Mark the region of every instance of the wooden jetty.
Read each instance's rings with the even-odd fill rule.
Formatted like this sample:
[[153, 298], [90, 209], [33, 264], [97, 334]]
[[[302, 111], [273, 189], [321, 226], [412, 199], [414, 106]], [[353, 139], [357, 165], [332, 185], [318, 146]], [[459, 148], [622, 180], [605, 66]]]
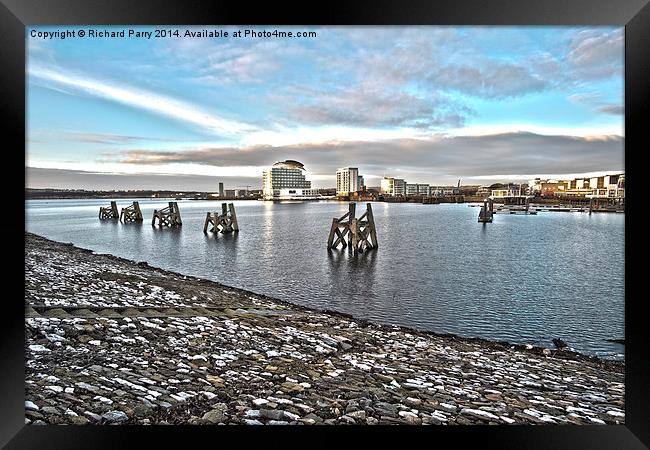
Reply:
[[178, 226], [182, 225], [180, 213], [177, 202], [169, 202], [168, 204], [169, 206], [164, 208], [161, 210], [154, 210], [152, 220], [152, 226], [156, 226], [156, 219], [158, 219], [158, 226]]
[[625, 197], [591, 197], [589, 204], [589, 215], [593, 212], [625, 212]]
[[494, 204], [491, 198], [484, 200], [484, 204], [481, 208], [479, 213], [478, 220], [479, 223], [491, 223], [493, 220]]
[[440, 204], [440, 199], [439, 197], [431, 196], [427, 196], [422, 198], [422, 204]]
[[139, 206], [139, 202], [135, 201], [129, 206], [122, 208], [120, 215], [120, 220], [124, 223], [130, 222], [143, 221], [143, 216]]
[[[340, 218], [333, 218], [332, 224], [327, 245], [328, 249], [336, 249], [340, 243], [344, 249], [347, 247], [355, 252], [362, 252], [366, 249], [372, 249], [378, 247], [376, 228], [372, 211], [371, 204], [367, 202], [367, 208], [365, 213], [357, 219], [355, 218], [356, 210], [356, 203], [349, 203], [349, 211]], [[346, 241], [346, 235], [348, 235], [348, 241]]]
[[106, 207], [100, 207], [99, 212], [99, 220], [112, 219], [116, 219], [120, 218], [116, 201], [111, 201], [110, 206]]
[[207, 233], [209, 224], [213, 225], [209, 232], [215, 233], [219, 232], [222, 233], [238, 232], [239, 231], [237, 219], [233, 202], [228, 204], [227, 204], [223, 202], [221, 206], [222, 210], [220, 215], [218, 212], [208, 212], [204, 224], [203, 232]]

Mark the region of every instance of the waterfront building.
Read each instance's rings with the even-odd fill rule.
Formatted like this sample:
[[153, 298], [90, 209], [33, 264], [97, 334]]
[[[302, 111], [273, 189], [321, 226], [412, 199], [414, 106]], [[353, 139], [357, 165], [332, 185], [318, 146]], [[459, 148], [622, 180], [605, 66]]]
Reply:
[[219, 197], [224, 197], [224, 184], [223, 182], [219, 182]]
[[549, 180], [541, 183], [541, 196], [553, 196], [557, 194], [561, 195], [566, 192], [569, 188], [569, 182], [560, 180]]
[[[488, 197], [491, 193], [491, 189], [489, 185], [483, 185], [478, 188], [476, 195], [484, 197]], [[434, 195], [433, 191], [437, 187], [433, 186], [432, 185], [430, 190], [431, 194], [429, 195]]]
[[591, 192], [585, 196], [588, 198], [625, 198], [625, 174], [616, 174], [614, 175], [607, 175], [590, 179], [590, 183], [589, 184]]
[[294, 160], [287, 160], [275, 163], [271, 168], [263, 171], [263, 176], [262, 180], [263, 188], [263, 198], [266, 200], [295, 200], [314, 199], [319, 197], [318, 189], [311, 189], [311, 181], [306, 179], [304, 164]]
[[357, 180], [358, 186], [358, 190], [361, 191], [365, 190], [365, 181], [363, 176], [359, 175], [358, 174]]
[[384, 177], [381, 181], [381, 193], [385, 195], [392, 196], [404, 196], [406, 193], [406, 183], [404, 179], [400, 179], [391, 177]]
[[[442, 196], [446, 196], [459, 195], [460, 193], [460, 188], [456, 186], [429, 186], [429, 195], [438, 197]], [[485, 195], [489, 195], [490, 191], [485, 191]]]
[[529, 186], [529, 193], [532, 195], [541, 195], [542, 187], [541, 185], [542, 181], [540, 178], [535, 178], [534, 180], [530, 180], [528, 184]]
[[551, 195], [563, 197], [584, 198], [625, 198], [625, 189], [624, 182], [625, 176], [622, 172], [618, 174], [606, 175], [597, 177], [585, 178], [576, 178], [572, 180], [564, 181], [557, 181], [558, 188], [555, 190], [550, 182], [555, 180], [550, 180], [546, 183], [541, 183], [544, 187], [542, 193], [546, 192], [546, 195]]
[[425, 196], [429, 195], [429, 184], [406, 183], [406, 196]]
[[358, 168], [354, 167], [346, 167], [337, 169], [336, 176], [336, 196], [347, 196], [362, 189], [359, 183], [361, 177], [358, 174]]

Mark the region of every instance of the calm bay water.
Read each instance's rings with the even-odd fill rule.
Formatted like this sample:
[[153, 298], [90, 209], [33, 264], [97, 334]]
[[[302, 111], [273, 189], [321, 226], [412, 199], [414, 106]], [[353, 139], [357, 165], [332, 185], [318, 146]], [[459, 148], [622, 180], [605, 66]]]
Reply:
[[[355, 257], [344, 250], [329, 252], [325, 247], [332, 219], [347, 212], [347, 203], [329, 202], [276, 203], [255, 201], [234, 201], [241, 231], [236, 235], [204, 235], [202, 231], [206, 211], [220, 210], [220, 202], [178, 201], [184, 225], [178, 229], [153, 229], [150, 224], [153, 209], [167, 206], [165, 200], [139, 200], [145, 220], [140, 225], [98, 220], [98, 208], [110, 202], [102, 200], [34, 200], [26, 202], [27, 230], [61, 242], [71, 242], [78, 246], [138, 261], [147, 261], [150, 265], [219, 282], [307, 306], [340, 311], [381, 323], [403, 325], [423, 330], [552, 347], [551, 339], [559, 337], [579, 352], [622, 360], [625, 346], [605, 340], [624, 338], [624, 214], [541, 212], [536, 216], [496, 215], [493, 224], [477, 224], [478, 209], [464, 204], [433, 205], [372, 203], [380, 248]], [[120, 200], [118, 207], [128, 206], [131, 200]], [[357, 205], [357, 215], [365, 210], [365, 204]]]

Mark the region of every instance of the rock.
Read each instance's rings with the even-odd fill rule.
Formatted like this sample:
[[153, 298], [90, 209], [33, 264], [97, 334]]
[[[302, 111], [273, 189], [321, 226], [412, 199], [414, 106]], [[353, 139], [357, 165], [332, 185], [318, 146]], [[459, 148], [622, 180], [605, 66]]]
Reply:
[[284, 391], [288, 393], [293, 393], [300, 392], [304, 391], [304, 387], [301, 385], [297, 383], [290, 382], [286, 382], [281, 384], [281, 386]]
[[397, 406], [394, 405], [389, 403], [383, 402], [377, 402], [374, 406], [375, 410], [383, 416], [393, 416], [393, 417], [397, 415]]
[[257, 420], [253, 419], [244, 419], [244, 424], [249, 425], [263, 425], [263, 423]]
[[217, 404], [213, 405], [213, 409], [209, 411], [202, 416], [202, 419], [213, 424], [226, 422], [227, 418], [226, 412], [228, 411], [228, 406], [222, 402]]
[[29, 345], [29, 349], [33, 352], [51, 352], [51, 350], [47, 348], [42, 345]]
[[292, 413], [288, 411], [283, 411], [283, 418], [288, 420], [291, 421], [295, 421], [299, 419], [300, 417], [299, 415]]
[[418, 425], [421, 424], [422, 420], [415, 414], [409, 411], [399, 411], [399, 416], [406, 420], [409, 423]]
[[99, 415], [95, 413], [88, 411], [84, 411], [86, 412], [82, 413], [94, 421], [99, 422], [101, 421], [102, 417]]
[[90, 423], [90, 420], [82, 416], [76, 415], [77, 416], [72, 416], [70, 420], [71, 420], [72, 424], [77, 425], [85, 425]]
[[405, 401], [409, 404], [413, 406], [419, 406], [422, 402], [420, 399], [412, 397], [407, 397]]
[[457, 408], [456, 406], [450, 404], [444, 403], [439, 403], [437, 406], [442, 410], [449, 412], [456, 412]]
[[27, 417], [33, 420], [43, 419], [44, 417], [41, 413], [36, 411], [30, 410], [26, 410], [25, 413], [25, 417]]
[[567, 347], [567, 346], [566, 342], [559, 338], [554, 338], [552, 341], [556, 348], [560, 349], [560, 350]]
[[351, 417], [347, 415], [344, 415], [339, 418], [339, 423], [342, 424], [354, 425], [357, 423], [354, 418]]
[[360, 411], [355, 411], [347, 413], [347, 416], [349, 416], [357, 420], [362, 420], [366, 418], [366, 412], [362, 410], [358, 410]]
[[39, 410], [39, 407], [34, 403], [30, 401], [25, 401], [25, 406], [26, 410], [30, 410], [37, 411]]
[[46, 406], [40, 409], [44, 413], [52, 415], [60, 415], [61, 413], [57, 408], [50, 406]]
[[315, 414], [311, 413], [309, 413], [300, 420], [303, 420], [312, 421], [315, 423], [319, 423], [323, 422], [323, 419], [319, 416]]
[[133, 414], [137, 417], [144, 417], [151, 413], [151, 411], [153, 407], [153, 404], [143, 402], [138, 404], [133, 408]]
[[489, 420], [498, 421], [499, 417], [489, 412], [481, 410], [468, 408], [464, 408], [459, 412], [462, 414], [467, 415], [484, 420]]
[[97, 392], [99, 389], [96, 387], [87, 383], [83, 382], [79, 382], [75, 384], [78, 388], [92, 392]]
[[316, 380], [321, 378], [321, 374], [318, 372], [307, 368], [306, 373], [311, 379]]
[[224, 380], [220, 377], [212, 375], [206, 375], [206, 379], [213, 385], [217, 387], [223, 387], [224, 385]]
[[114, 410], [103, 413], [101, 417], [108, 422], [115, 423], [120, 423], [124, 422], [128, 420], [128, 416], [123, 412], [118, 410]]
[[54, 385], [49, 385], [51, 386], [45, 386], [46, 389], [59, 393], [63, 391], [64, 389], [63, 387]]
[[260, 412], [260, 417], [267, 419], [274, 420], [280, 420], [284, 418], [284, 411], [280, 410], [261, 409]]

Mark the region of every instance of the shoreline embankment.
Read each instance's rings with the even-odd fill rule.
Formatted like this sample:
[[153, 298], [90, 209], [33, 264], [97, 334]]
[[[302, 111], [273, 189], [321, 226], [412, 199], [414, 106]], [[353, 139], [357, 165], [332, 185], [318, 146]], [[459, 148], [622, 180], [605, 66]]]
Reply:
[[39, 424], [221, 424], [486, 424], [535, 423], [624, 424], [624, 363], [573, 353], [414, 330], [402, 327], [376, 324], [336, 312], [315, 310], [203, 279], [187, 276], [109, 255], [104, 255], [25, 233], [26, 423]]

